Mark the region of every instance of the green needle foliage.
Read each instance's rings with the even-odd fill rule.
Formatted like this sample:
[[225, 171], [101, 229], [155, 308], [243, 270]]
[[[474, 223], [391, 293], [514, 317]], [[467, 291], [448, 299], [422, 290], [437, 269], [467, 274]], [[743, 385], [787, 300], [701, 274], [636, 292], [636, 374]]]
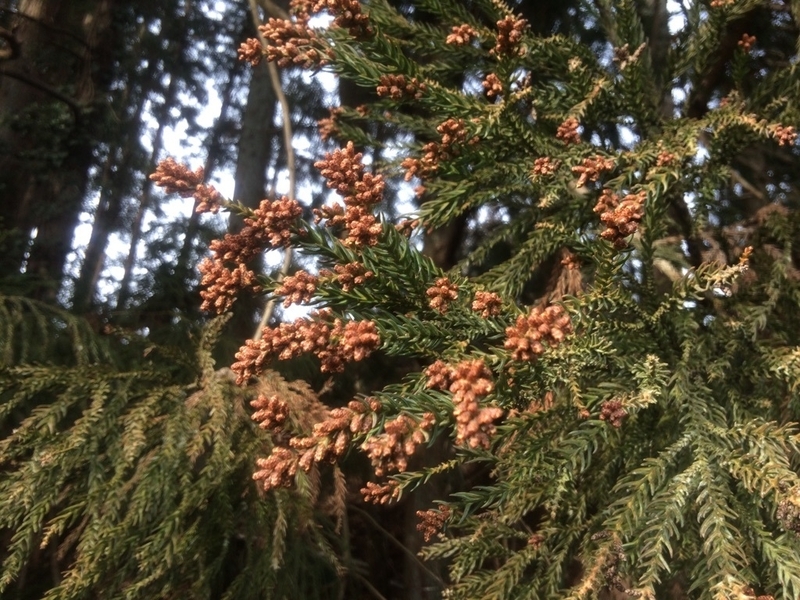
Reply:
[[[322, 212], [332, 230], [296, 221], [292, 243], [327, 270], [354, 263], [369, 275], [356, 285], [323, 270], [309, 287], [297, 279], [264, 285], [289, 302], [307, 301], [328, 309], [303, 323], [368, 322], [381, 341], [355, 340], [336, 327], [322, 343], [297, 329], [266, 329], [266, 342], [252, 342], [234, 367], [243, 382], [256, 382], [260, 364], [310, 351], [320, 356], [322, 370], [337, 371], [328, 354], [361, 344], [428, 366], [369, 396], [379, 404], [372, 427], [353, 426], [349, 445], [369, 454], [380, 480], [364, 490], [366, 499], [387, 503], [437, 477], [453, 475], [436, 511], [421, 515], [433, 543], [423, 550], [424, 557], [449, 560], [448, 599], [595, 598], [614, 593], [643, 598], [797, 598], [800, 594], [800, 500], [798, 415], [800, 282], [798, 267], [798, 145], [797, 11], [756, 0], [694, 2], [673, 34], [663, 13], [660, 30], [644, 4], [625, 0], [574, 3], [574, 12], [602, 33], [590, 46], [576, 37], [538, 35], [503, 1], [420, 0], [401, 7], [377, 0], [361, 6], [354, 2], [302, 3], [292, 23], [274, 21], [263, 28], [268, 59], [311, 63], [326, 55], [334, 71], [377, 94], [376, 103], [336, 110], [324, 133], [368, 148], [388, 144], [369, 136], [371, 122], [393, 127], [396, 162], [374, 165], [375, 173], [420, 181], [418, 218], [428, 230], [466, 222], [459, 264], [445, 273], [388, 223], [371, 239], [358, 238], [359, 209], [376, 205], [382, 195], [351, 152], [328, 154], [319, 167], [344, 200], [342, 213]], [[421, 440], [450, 439], [447, 461], [415, 471], [405, 460]], [[304, 12], [325, 5], [336, 19], [329, 30], [309, 31]], [[297, 46], [283, 46], [289, 24], [306, 33]], [[333, 442], [334, 425], [317, 431], [317, 448]], [[263, 50], [253, 41], [242, 57], [257, 62]], [[418, 437], [397, 425], [414, 422]], [[287, 453], [282, 468], [302, 460]]]
[[[98, 337], [83, 320], [41, 303], [10, 297], [0, 297], [4, 313], [18, 328], [7, 339], [0, 379], [0, 527], [3, 541], [0, 598], [196, 598], [335, 597], [335, 570], [325, 555], [333, 556], [329, 542], [312, 524], [316, 501], [309, 493], [279, 494], [265, 499], [252, 480], [253, 458], [269, 446], [269, 438], [252, 422], [246, 405], [253, 393], [236, 387], [229, 369], [215, 370], [209, 353], [225, 319], [212, 320], [193, 349], [158, 348], [131, 332], [109, 331]], [[277, 374], [264, 379], [264, 389], [295, 395]], [[38, 337], [39, 343], [29, 349], [12, 341]]]

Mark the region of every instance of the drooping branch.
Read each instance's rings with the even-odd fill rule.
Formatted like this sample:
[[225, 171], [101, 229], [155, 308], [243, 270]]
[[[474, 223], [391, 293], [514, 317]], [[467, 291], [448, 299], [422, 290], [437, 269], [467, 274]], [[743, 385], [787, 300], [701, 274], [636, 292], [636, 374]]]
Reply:
[[64, 94], [55, 88], [38, 79], [22, 73], [0, 67], [0, 75], [14, 78], [42, 91], [56, 99], [66, 104], [71, 108], [76, 119], [76, 121], [84, 107], [72, 98]]

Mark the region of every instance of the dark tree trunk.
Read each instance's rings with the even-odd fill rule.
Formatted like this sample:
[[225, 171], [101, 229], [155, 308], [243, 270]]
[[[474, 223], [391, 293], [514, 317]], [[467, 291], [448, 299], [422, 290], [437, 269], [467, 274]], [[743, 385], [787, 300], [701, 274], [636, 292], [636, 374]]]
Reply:
[[[274, 137], [276, 132], [273, 122], [275, 116], [276, 96], [271, 84], [266, 64], [261, 64], [253, 70], [246, 107], [244, 112], [235, 173], [234, 199], [254, 209], [265, 196], [267, 168], [271, 161], [273, 151]], [[234, 313], [229, 328], [234, 339], [240, 340], [252, 337], [257, 324], [255, 317], [257, 311], [260, 307], [254, 298], [242, 295], [234, 306]], [[243, 224], [241, 218], [232, 215], [229, 224], [229, 232], [239, 231]]]
[[[20, 48], [19, 56], [3, 63], [0, 75], [0, 185], [4, 198], [2, 212], [3, 228], [11, 233], [11, 244], [4, 249], [0, 277], [19, 275], [23, 269], [30, 280], [29, 295], [54, 302], [61, 285], [66, 259], [87, 189], [95, 139], [103, 121], [102, 100], [112, 78], [117, 41], [112, 31], [112, 0], [79, 1], [53, 0], [22, 0], [19, 4], [15, 34]], [[29, 247], [30, 252], [26, 262], [25, 254]]]

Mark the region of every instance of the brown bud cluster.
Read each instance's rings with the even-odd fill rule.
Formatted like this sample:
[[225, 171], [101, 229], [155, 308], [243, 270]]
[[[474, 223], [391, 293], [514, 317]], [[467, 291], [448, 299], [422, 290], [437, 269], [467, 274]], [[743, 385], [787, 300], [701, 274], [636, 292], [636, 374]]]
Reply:
[[372, 482], [367, 482], [365, 487], [360, 490], [365, 502], [384, 505], [389, 503], [394, 500], [398, 499], [400, 495], [400, 490], [398, 482], [392, 480], [383, 485]]
[[774, 596], [770, 595], [761, 595], [756, 593], [752, 587], [745, 587], [742, 591], [747, 598], [751, 598], [755, 600], [774, 600]]
[[527, 541], [527, 545], [537, 549], [541, 547], [545, 541], [545, 536], [539, 533], [534, 533], [529, 537]]
[[433, 510], [417, 511], [416, 514], [420, 521], [416, 526], [417, 530], [422, 533], [424, 541], [428, 542], [442, 532], [445, 524], [449, 518], [451, 513], [449, 506], [441, 504], [439, 510]]
[[495, 46], [490, 53], [497, 56], [514, 53], [520, 54], [519, 42], [521, 42], [523, 33], [527, 24], [527, 20], [509, 15], [503, 19], [497, 22], [498, 33]]
[[353, 37], [360, 37], [372, 35], [372, 30], [369, 26], [369, 19], [362, 11], [361, 6], [358, 0], [318, 0], [312, 9], [315, 12], [326, 10], [335, 17], [332, 25], [348, 30]]
[[420, 225], [420, 219], [404, 219], [395, 225], [395, 229], [402, 235], [406, 237], [410, 237], [415, 229]]
[[[368, 432], [375, 423], [375, 413], [380, 407], [376, 401], [365, 401], [353, 400], [345, 407], [329, 410], [324, 419], [314, 425], [312, 435], [305, 437], [289, 437], [288, 447], [277, 444], [267, 458], [257, 460], [258, 469], [252, 478], [260, 482], [265, 491], [278, 487], [291, 487], [298, 467], [307, 473], [315, 466], [321, 463], [333, 463], [347, 452], [354, 434], [362, 434]], [[253, 420], [261, 420], [261, 427], [277, 431], [283, 424], [288, 414], [288, 407], [275, 397], [254, 401], [252, 405], [264, 407], [253, 415]], [[277, 425], [264, 425], [268, 422]]]
[[260, 427], [263, 429], [276, 431], [282, 428], [289, 414], [289, 408], [287, 404], [276, 395], [266, 396], [262, 394], [249, 403], [256, 410], [251, 417], [254, 421], [258, 422]]
[[782, 500], [779, 504], [776, 512], [776, 516], [783, 528], [787, 531], [791, 531], [800, 535], [800, 497], [796, 495]]
[[350, 291], [354, 286], [363, 284], [368, 279], [372, 278], [374, 274], [371, 270], [367, 270], [363, 264], [356, 262], [341, 265], [338, 264], [334, 266], [334, 271], [338, 282], [342, 287], [345, 292]]
[[274, 292], [276, 296], [281, 296], [285, 297], [283, 304], [284, 307], [288, 307], [292, 304], [300, 304], [309, 302], [312, 299], [317, 287], [318, 281], [318, 277], [301, 270], [290, 276], [285, 277], [281, 282], [279, 287]]
[[293, 485], [295, 476], [298, 468], [298, 457], [297, 453], [288, 448], [276, 446], [267, 458], [260, 458], [255, 461], [258, 469], [253, 475], [253, 479], [260, 482], [263, 489], [267, 491], [276, 488], [283, 487], [287, 488]]
[[429, 299], [429, 307], [444, 315], [448, 310], [451, 303], [458, 298], [458, 286], [453, 283], [446, 277], [436, 278], [435, 284], [426, 291], [426, 294]]
[[446, 44], [458, 46], [463, 46], [471, 43], [477, 36], [477, 32], [468, 24], [464, 24], [451, 27], [451, 32], [446, 39]]
[[770, 128], [771, 135], [777, 140], [779, 145], [794, 145], [797, 140], [798, 135], [794, 126], [787, 126], [775, 125]]
[[435, 425], [435, 416], [431, 413], [426, 413], [420, 421], [416, 422], [412, 417], [402, 414], [391, 420], [387, 420], [384, 425], [384, 433], [369, 437], [361, 446], [370, 459], [376, 475], [381, 477], [392, 471], [403, 472], [407, 470], [409, 458], [416, 452], [417, 446], [427, 441], [429, 437], [428, 431]]
[[487, 318], [499, 314], [502, 304], [502, 300], [500, 296], [494, 292], [476, 291], [472, 306], [472, 310], [476, 312], [480, 312], [483, 318]]
[[[343, 196], [345, 207], [337, 214], [326, 214], [322, 211], [314, 211], [319, 219], [328, 218], [328, 226], [343, 224], [347, 232], [345, 243], [351, 246], [372, 246], [377, 243], [383, 227], [372, 212], [372, 207], [382, 201], [385, 185], [382, 175], [374, 175], [365, 171], [362, 161], [362, 153], [356, 153], [353, 143], [349, 141], [346, 147], [326, 154], [324, 160], [315, 163], [315, 167], [319, 169], [327, 181], [327, 186], [335, 190]], [[333, 220], [328, 216], [341, 217]]]
[[521, 361], [531, 361], [545, 352], [545, 345], [541, 342], [547, 342], [551, 346], [555, 346], [564, 340], [566, 336], [572, 332], [572, 328], [569, 315], [565, 312], [561, 305], [551, 305], [545, 308], [537, 307], [533, 308], [529, 314], [518, 317], [514, 326], [506, 329], [506, 340], [504, 344], [505, 349], [512, 351], [514, 360]]
[[440, 163], [460, 154], [461, 145], [477, 143], [478, 138], [474, 136], [468, 139], [469, 134], [465, 122], [461, 119], [450, 118], [437, 127], [437, 131], [442, 137], [441, 142], [429, 142], [423, 146], [424, 156], [420, 159], [408, 157], [400, 164], [406, 171], [405, 180], [409, 181], [413, 176], [425, 177], [429, 176], [437, 170]]
[[502, 409], [495, 407], [481, 407], [479, 401], [493, 390], [492, 373], [482, 360], [465, 360], [452, 367], [447, 365], [441, 361], [437, 361], [428, 367], [425, 372], [428, 379], [427, 388], [446, 389], [453, 394], [454, 412], [456, 423], [456, 444], [476, 448], [488, 448], [490, 444], [490, 437], [497, 431], [494, 422], [503, 415]]
[[158, 186], [163, 187], [166, 194], [177, 194], [183, 197], [194, 197], [196, 202], [196, 213], [208, 212], [216, 213], [219, 209], [223, 199], [221, 194], [213, 186], [204, 184], [204, 168], [199, 168], [192, 172], [186, 165], [177, 163], [173, 158], [169, 157], [158, 164], [155, 172], [148, 177]]
[[291, 227], [302, 214], [302, 208], [297, 201], [284, 196], [277, 200], [263, 199], [258, 208], [254, 210], [252, 216], [244, 218], [245, 226], [243, 234], [248, 227], [258, 232], [262, 232], [269, 244], [273, 248], [285, 247], [289, 245], [291, 236]]
[[229, 310], [233, 304], [238, 293], [243, 289], [260, 290], [255, 273], [242, 264], [229, 268], [221, 261], [206, 257], [198, 266], [201, 277], [200, 284], [205, 288], [199, 292], [202, 299], [201, 310], [206, 311], [212, 311], [221, 314]]
[[575, 186], [579, 188], [585, 186], [587, 182], [596, 182], [603, 172], [612, 171], [615, 167], [615, 162], [611, 159], [605, 158], [599, 155], [584, 159], [580, 165], [575, 166], [571, 168], [573, 175], [579, 177]]
[[657, 157], [656, 163], [656, 167], [668, 166], [674, 163], [677, 158], [675, 154], [667, 151], [661, 151]]
[[600, 419], [607, 422], [615, 428], [620, 428], [628, 414], [624, 407], [623, 402], [617, 399], [612, 399], [602, 403], [601, 408]]
[[533, 176], [547, 176], [553, 174], [560, 166], [560, 161], [551, 159], [550, 157], [540, 157], [535, 159], [533, 167], [531, 172]]
[[712, 0], [710, 4], [711, 9], [712, 8], [722, 8], [730, 5], [734, 3], [736, 1], [734, 0]]
[[502, 83], [497, 75], [493, 73], [489, 73], [482, 83], [487, 98], [493, 99], [503, 94], [503, 87]]
[[580, 144], [580, 135], [578, 130], [579, 126], [579, 122], [575, 117], [570, 117], [563, 122], [557, 129], [556, 137], [561, 140], [566, 144]]
[[644, 213], [644, 203], [646, 199], [646, 192], [643, 191], [635, 194], [629, 194], [620, 200], [618, 196], [609, 190], [605, 188], [593, 210], [600, 215], [601, 222], [606, 225], [606, 229], [601, 233], [601, 237], [612, 242], [616, 248], [621, 249], [627, 245], [626, 238], [636, 232]]
[[215, 240], [211, 242], [212, 257], [204, 260], [199, 266], [201, 277], [201, 284], [206, 288], [199, 293], [203, 299], [202, 310], [213, 310], [220, 314], [229, 309], [233, 303], [238, 292], [244, 289], [261, 290], [256, 284], [256, 275], [245, 266], [249, 262], [267, 247], [278, 247], [288, 245], [291, 237], [291, 227], [303, 211], [298, 202], [284, 197], [275, 201], [266, 199], [261, 202], [260, 206], [244, 219], [245, 227], [237, 234], [227, 234], [220, 240]]
[[321, 372], [342, 372], [346, 363], [362, 361], [380, 345], [380, 339], [375, 324], [370, 321], [351, 321], [344, 323], [338, 318], [330, 322], [330, 312], [320, 311], [310, 318], [299, 319], [291, 323], [281, 323], [275, 328], [264, 327], [261, 340], [247, 340], [235, 355], [236, 361], [231, 368], [237, 375], [237, 384], [241, 385], [252, 377], [260, 374], [271, 359], [288, 360], [306, 353], [312, 353], [321, 361]]
[[757, 40], [756, 36], [752, 36], [744, 33], [741, 38], [737, 43], [740, 48], [745, 52], [749, 52]]
[[284, 19], [270, 18], [267, 23], [258, 28], [266, 43], [264, 48], [259, 39], [251, 38], [242, 43], [238, 51], [239, 59], [248, 62], [255, 67], [265, 55], [268, 62], [275, 62], [281, 67], [287, 67], [293, 65], [299, 65], [306, 69], [327, 64], [327, 58], [315, 33], [309, 26], [307, 14], [297, 15], [296, 21]]
[[329, 109], [329, 117], [321, 119], [317, 121], [318, 131], [322, 140], [325, 141], [332, 138], [339, 133], [337, 122], [344, 109], [341, 107], [334, 107]]
[[421, 82], [415, 77], [407, 80], [405, 76], [401, 74], [382, 75], [379, 84], [376, 89], [378, 97], [389, 97], [395, 100], [399, 100], [404, 98], [411, 99], [420, 99], [427, 90], [425, 83]]

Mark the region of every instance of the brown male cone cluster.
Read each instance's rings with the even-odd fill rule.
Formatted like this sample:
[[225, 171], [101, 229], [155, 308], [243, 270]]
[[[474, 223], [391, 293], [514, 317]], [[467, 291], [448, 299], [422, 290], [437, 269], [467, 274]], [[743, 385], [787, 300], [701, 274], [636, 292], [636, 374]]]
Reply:
[[344, 322], [338, 318], [331, 320], [330, 310], [322, 310], [314, 314], [309, 318], [302, 318], [290, 323], [282, 323], [274, 328], [265, 327], [259, 340], [247, 340], [235, 355], [236, 361], [230, 368], [237, 376], [237, 384], [241, 385], [251, 378], [262, 373], [268, 363], [275, 358], [282, 360], [288, 360], [306, 353], [312, 353], [320, 360], [322, 372], [342, 372], [346, 363], [361, 361], [379, 347], [381, 341], [375, 324], [369, 320]]
[[408, 181], [415, 176], [422, 178], [428, 177], [437, 170], [441, 162], [459, 154], [462, 146], [466, 144], [473, 144], [478, 141], [477, 137], [470, 138], [465, 121], [461, 119], [449, 118], [437, 127], [437, 131], [442, 137], [440, 142], [429, 142], [424, 145], [422, 158], [408, 157], [402, 161], [401, 166], [406, 171], [404, 180]]
[[456, 425], [456, 444], [473, 448], [489, 448], [491, 438], [496, 430], [494, 422], [503, 416], [503, 410], [493, 406], [480, 407], [480, 400], [493, 390], [492, 373], [481, 359], [463, 361], [453, 366], [437, 360], [424, 371], [428, 379], [426, 387], [436, 389], [446, 389], [453, 394], [454, 414]]
[[551, 346], [557, 345], [572, 331], [572, 327], [569, 315], [565, 312], [562, 306], [555, 304], [545, 308], [539, 307], [534, 307], [529, 314], [519, 316], [514, 326], [506, 329], [506, 340], [504, 344], [505, 348], [512, 351], [513, 359], [519, 361], [531, 361], [545, 352], [545, 346], [542, 342], [546, 342]]
[[[278, 487], [292, 487], [298, 468], [308, 473], [318, 463], [332, 463], [344, 455], [351, 443], [354, 435], [363, 434], [370, 430], [375, 424], [375, 413], [380, 409], [380, 405], [372, 399], [350, 401], [347, 407], [336, 408], [328, 411], [324, 419], [314, 425], [311, 435], [305, 437], [299, 436], [289, 438], [288, 445], [275, 445], [268, 457], [256, 460], [258, 469], [253, 476], [266, 491]], [[257, 410], [252, 419], [260, 422], [260, 426], [275, 432], [282, 430], [289, 408], [276, 397], [260, 397], [252, 403]]]
[[314, 163], [327, 181], [327, 186], [337, 191], [343, 198], [345, 206], [328, 207], [314, 210], [317, 220], [327, 219], [327, 226], [343, 225], [347, 233], [343, 243], [350, 246], [372, 246], [376, 244], [382, 231], [382, 226], [372, 212], [372, 207], [382, 202], [385, 186], [385, 182], [381, 174], [376, 175], [366, 172], [362, 160], [362, 153], [356, 153], [353, 142], [348, 142], [345, 148], [326, 153], [324, 160]]
[[626, 238], [636, 232], [639, 224], [644, 214], [644, 204], [646, 197], [646, 192], [642, 191], [635, 194], [628, 194], [621, 199], [609, 189], [604, 189], [597, 203], [594, 208], [594, 212], [600, 215], [600, 220], [606, 225], [606, 229], [600, 234], [602, 238], [612, 242], [617, 249], [622, 249], [627, 245]]

